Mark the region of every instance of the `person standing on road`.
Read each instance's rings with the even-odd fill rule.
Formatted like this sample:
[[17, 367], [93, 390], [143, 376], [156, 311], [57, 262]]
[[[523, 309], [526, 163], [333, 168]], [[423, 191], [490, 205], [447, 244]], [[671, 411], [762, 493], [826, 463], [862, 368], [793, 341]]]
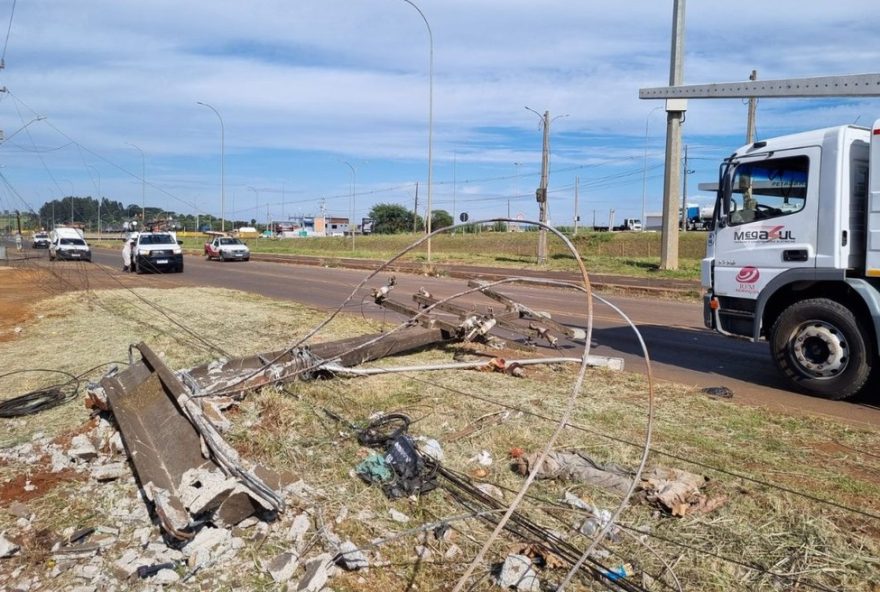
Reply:
[[125, 239], [123, 248], [122, 252], [123, 262], [123, 267], [122, 271], [127, 272], [131, 271], [131, 251], [133, 240]]
[[15, 238], [16, 250], [20, 252], [21, 250], [22, 252], [22, 237], [20, 232], [17, 232]]

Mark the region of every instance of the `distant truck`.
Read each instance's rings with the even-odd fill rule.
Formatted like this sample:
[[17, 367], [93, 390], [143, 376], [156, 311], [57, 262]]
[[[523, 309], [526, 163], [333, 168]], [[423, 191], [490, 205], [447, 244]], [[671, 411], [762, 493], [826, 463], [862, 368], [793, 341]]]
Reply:
[[90, 247], [84, 238], [82, 231], [76, 228], [68, 227], [58, 227], [49, 233], [49, 257], [50, 261], [59, 260], [74, 260], [91, 261], [91, 251]]
[[[611, 227], [610, 230], [615, 231], [642, 231], [642, 225], [640, 220], [627, 218], [628, 219], [624, 219], [623, 224]], [[593, 226], [592, 230], [596, 232], [609, 232], [609, 226]]]
[[632, 219], [628, 218], [624, 220], [622, 224], [613, 228], [614, 231], [642, 231], [642, 225], [641, 220], [637, 219]]
[[138, 273], [160, 271], [170, 271], [178, 273], [183, 272], [184, 266], [181, 244], [174, 233], [165, 231], [166, 232], [141, 232], [135, 237], [131, 252], [131, 259], [132, 271]]
[[207, 259], [218, 259], [224, 261], [236, 260], [243, 261], [248, 261], [250, 257], [249, 247], [238, 238], [219, 236], [213, 238], [213, 240], [204, 244], [204, 254]]

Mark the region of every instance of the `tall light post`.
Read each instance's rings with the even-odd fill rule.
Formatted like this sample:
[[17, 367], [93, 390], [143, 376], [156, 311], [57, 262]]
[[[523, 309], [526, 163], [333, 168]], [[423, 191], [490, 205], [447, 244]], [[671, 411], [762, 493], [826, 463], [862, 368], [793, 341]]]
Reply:
[[356, 177], [356, 172], [355, 167], [351, 165], [348, 161], [339, 161], [348, 166], [352, 173], [351, 194], [350, 204], [351, 208], [351, 220], [350, 224], [351, 230], [351, 240], [352, 252], [355, 252], [355, 231], [356, 227], [355, 216], [355, 199]]
[[642, 231], [646, 230], [647, 223], [646, 214], [646, 194], [647, 172], [648, 135], [650, 116], [655, 112], [663, 108], [662, 105], [653, 108], [646, 117], [644, 143], [643, 176], [642, 199], [642, 212], [641, 225]]
[[[433, 37], [431, 28], [425, 16], [419, 7], [410, 0], [402, 0], [417, 10], [425, 24], [428, 32], [429, 40], [429, 86], [428, 109], [428, 154], [427, 207], [428, 213], [426, 223], [426, 230], [429, 235], [432, 231], [432, 138], [433, 114]], [[426, 246], [427, 252], [427, 261], [431, 263], [431, 240], [429, 239]]]
[[146, 224], [145, 205], [145, 156], [144, 152], [141, 148], [134, 144], [129, 142], [125, 143], [137, 149], [141, 153], [142, 159], [142, 224], [144, 228]]
[[97, 184], [98, 200], [98, 233], [101, 234], [101, 177], [99, 171], [93, 166], [87, 165], [89, 169], [94, 171], [98, 179]]
[[224, 172], [225, 150], [224, 144], [225, 142], [225, 134], [224, 123], [222, 117], [216, 108], [209, 104], [200, 101], [196, 104], [204, 106], [212, 110], [217, 116], [220, 122], [221, 136], [220, 150], [221, 150], [220, 174], [221, 186], [221, 231], [225, 233], [225, 177]]
[[253, 219], [258, 221], [259, 211], [259, 190], [252, 186], [248, 186], [248, 190], [254, 191], [256, 199], [256, 210], [255, 208], [256, 213]]
[[[519, 197], [520, 184], [519, 170], [522, 163], [518, 162], [514, 162], [513, 164], [515, 168], [515, 190], [514, 199]], [[510, 218], [510, 200], [508, 200], [508, 218]], [[510, 231], [510, 222], [507, 222], [507, 230]]]

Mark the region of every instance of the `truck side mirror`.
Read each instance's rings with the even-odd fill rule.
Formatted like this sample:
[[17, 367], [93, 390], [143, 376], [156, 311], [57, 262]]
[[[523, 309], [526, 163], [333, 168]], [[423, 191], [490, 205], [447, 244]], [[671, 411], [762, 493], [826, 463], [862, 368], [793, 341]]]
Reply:
[[183, 243], [183, 241], [178, 239], [177, 242], [178, 245], [182, 245]]

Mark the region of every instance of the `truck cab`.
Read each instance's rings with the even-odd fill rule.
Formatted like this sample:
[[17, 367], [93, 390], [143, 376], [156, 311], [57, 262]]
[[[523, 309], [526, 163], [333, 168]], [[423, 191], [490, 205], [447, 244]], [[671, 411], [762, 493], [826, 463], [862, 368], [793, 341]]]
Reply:
[[740, 148], [721, 164], [719, 185], [706, 252], [701, 265], [701, 279], [704, 289], [704, 324], [722, 334], [769, 342], [775, 365], [795, 388], [835, 400], [853, 395], [864, 388], [878, 364], [880, 324], [880, 148], [878, 144], [880, 121], [871, 130], [854, 126], [841, 126], [760, 141]]

